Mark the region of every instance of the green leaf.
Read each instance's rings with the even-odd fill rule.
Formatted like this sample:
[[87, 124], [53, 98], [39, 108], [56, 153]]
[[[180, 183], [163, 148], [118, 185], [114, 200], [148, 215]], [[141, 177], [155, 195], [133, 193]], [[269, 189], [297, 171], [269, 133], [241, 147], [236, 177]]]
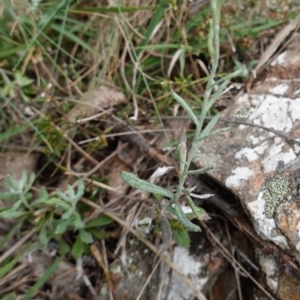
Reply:
[[69, 210], [73, 207], [70, 204], [58, 198], [54, 197], [49, 199], [45, 202], [45, 204], [56, 207], [59, 207], [65, 211], [68, 210]]
[[188, 114], [196, 126], [197, 126], [199, 122], [197, 116], [196, 116], [191, 108], [185, 100], [172, 90], [171, 89], [171, 94], [174, 99], [179, 103]]
[[0, 54], [0, 58], [8, 57], [12, 57], [13, 55], [17, 55], [17, 53], [24, 52], [26, 49], [26, 45], [25, 43], [20, 46], [14, 47], [13, 46], [8, 49], [1, 49]]
[[78, 236], [73, 246], [72, 251], [71, 253], [74, 258], [77, 259], [81, 257], [82, 257], [84, 250], [84, 245], [80, 237]]
[[204, 136], [208, 134], [216, 124], [218, 120], [220, 115], [218, 114], [214, 116], [210, 121], [205, 128], [201, 133], [199, 139], [200, 139]]
[[113, 220], [107, 216], [106, 215], [102, 215], [95, 219], [90, 221], [85, 224], [85, 228], [100, 227], [106, 225], [107, 225], [113, 222]]
[[17, 220], [19, 221], [15, 222], [14, 223], [14, 224], [6, 235], [1, 239], [0, 244], [0, 250], [2, 250], [2, 249], [14, 234], [20, 229], [27, 217], [28, 216], [24, 216], [21, 218]]
[[38, 206], [40, 206], [40, 204], [46, 204], [46, 202], [49, 198], [50, 197], [45, 187], [42, 187], [39, 192], [39, 198], [34, 201], [31, 205], [31, 207]]
[[0, 192], [0, 198], [3, 200], [9, 200], [13, 202], [17, 201], [20, 198], [18, 193], [14, 192]]
[[187, 218], [182, 209], [181, 205], [177, 202], [174, 203], [175, 207], [175, 214], [178, 220], [188, 231], [197, 232], [201, 231], [201, 228], [198, 226], [194, 224]]
[[14, 191], [18, 192], [20, 188], [20, 183], [22, 186], [22, 182], [17, 180], [15, 180], [10, 176], [12, 175], [8, 175], [7, 177], [6, 175], [4, 182], [6, 187], [11, 191], [13, 190]]
[[15, 77], [15, 82], [21, 87], [29, 85], [34, 82], [33, 81], [33, 80], [26, 77], [21, 74], [21, 72], [16, 72]]
[[202, 216], [204, 216], [206, 212], [205, 211], [204, 209], [200, 208], [199, 208], [195, 205], [193, 201], [189, 195], [186, 195], [186, 197], [191, 208], [193, 212], [197, 218], [198, 220], [202, 220]]
[[79, 231], [79, 236], [82, 242], [88, 244], [92, 243], [93, 242], [93, 238], [91, 233], [87, 232], [87, 231], [82, 229], [82, 230]]
[[74, 223], [73, 223], [75, 228], [78, 229], [84, 228], [85, 226], [85, 225], [81, 219], [80, 215], [77, 213], [73, 216], [75, 216]]
[[28, 212], [22, 211], [14, 211], [16, 210], [9, 208], [11, 209], [0, 211], [0, 216], [5, 219], [11, 219], [18, 218], [27, 214], [28, 214]]
[[89, 231], [97, 240], [101, 240], [108, 239], [110, 237], [109, 233], [108, 233], [105, 231], [99, 231], [98, 229], [92, 228], [93, 229], [89, 229]]
[[[144, 35], [145, 38], [140, 41], [139, 47], [142, 47], [149, 44], [149, 41], [158, 24], [160, 23], [163, 18], [165, 11], [168, 7], [168, 2], [164, 0], [160, 0], [159, 2], [156, 2], [157, 4], [155, 12], [154, 12], [148, 25], [146, 31]], [[140, 51], [136, 51], [136, 57], [138, 57], [140, 53]]]
[[207, 109], [210, 109], [211, 107], [217, 100], [220, 96], [224, 90], [228, 85], [230, 81], [228, 78], [228, 80], [224, 79], [226, 80], [219, 86], [217, 91], [212, 95], [211, 96], [207, 106]]
[[63, 255], [67, 254], [67, 252], [68, 254], [70, 250], [70, 246], [64, 241], [62, 239], [58, 239], [59, 247], [59, 252]]
[[198, 142], [196, 143], [200, 142], [205, 139], [209, 137], [210, 137], [221, 134], [221, 133], [231, 130], [231, 127], [224, 127], [222, 128], [221, 128], [206, 134], [207, 135], [201, 135], [201, 137], [195, 141]]
[[14, 300], [18, 298], [18, 296], [14, 293], [13, 292], [8, 294], [7, 294], [2, 297], [1, 300]]
[[59, 33], [61, 33], [71, 41], [81, 46], [87, 51], [91, 52], [92, 53], [98, 57], [100, 57], [100, 54], [92, 47], [77, 35], [72, 33], [73, 32], [63, 29], [60, 25], [53, 23], [51, 24], [51, 28]]
[[31, 173], [28, 180], [27, 185], [27, 189], [25, 191], [27, 192], [32, 186], [36, 178], [35, 173]]
[[110, 7], [104, 7], [100, 6], [102, 7], [86, 7], [75, 9], [71, 9], [70, 8], [69, 13], [76, 13], [80, 14], [85, 13], [119, 13], [120, 10], [122, 13], [127, 12], [133, 12], [145, 10], [150, 10], [154, 8], [154, 6], [130, 6]]
[[74, 209], [72, 208], [71, 208], [61, 216], [62, 219], [67, 220], [71, 218], [71, 217], [74, 213]]
[[175, 195], [171, 192], [168, 190], [163, 188], [144, 180], [138, 178], [138, 177], [131, 173], [124, 171], [121, 172], [121, 176], [122, 180], [132, 187], [148, 192], [155, 194], [159, 194], [159, 195], [173, 199]]
[[69, 203], [70, 202], [71, 202], [68, 195], [64, 193], [58, 189], [56, 191], [57, 196], [63, 200]]
[[190, 175], [197, 175], [206, 173], [208, 171], [213, 169], [213, 166], [209, 166], [199, 169], [193, 170], [189, 170], [187, 173]]
[[1, 97], [5, 98], [6, 97], [9, 95], [9, 96], [13, 96], [14, 92], [13, 91], [13, 84], [11, 83], [7, 83], [4, 87], [0, 92]]
[[23, 190], [26, 185], [28, 176], [27, 175], [27, 171], [25, 170], [23, 170], [21, 176], [21, 177], [19, 181], [19, 189], [22, 190]]
[[173, 228], [171, 225], [172, 235], [172, 237], [178, 245], [182, 246], [189, 249], [191, 242], [188, 232], [182, 227], [181, 228], [177, 226]]
[[5, 264], [3, 264], [0, 268], [0, 278], [3, 278], [18, 262], [20, 255], [18, 255], [18, 256], [14, 258]]
[[66, 198], [68, 202], [72, 203], [76, 203], [75, 197], [76, 199], [75, 192], [72, 186], [68, 185], [67, 188], [67, 190], [65, 194], [68, 197]]
[[49, 239], [47, 234], [46, 225], [45, 223], [44, 223], [41, 228], [39, 234], [39, 239], [43, 246], [46, 247], [48, 244]]
[[55, 230], [55, 234], [60, 234], [64, 233], [67, 229], [69, 225], [71, 222], [71, 221], [69, 218], [68, 220], [62, 221], [59, 223]]
[[85, 187], [83, 178], [81, 178], [78, 183], [77, 193], [76, 194], [76, 198], [77, 202], [80, 200], [84, 193]]

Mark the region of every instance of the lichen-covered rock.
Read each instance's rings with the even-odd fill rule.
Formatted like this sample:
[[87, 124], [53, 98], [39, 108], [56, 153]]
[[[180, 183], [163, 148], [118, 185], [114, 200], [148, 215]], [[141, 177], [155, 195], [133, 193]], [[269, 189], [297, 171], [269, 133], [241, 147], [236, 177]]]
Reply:
[[[281, 135], [256, 127], [240, 124], [230, 124], [231, 130], [220, 136], [214, 136], [204, 141], [201, 150], [201, 155], [194, 161], [198, 167], [213, 165], [214, 169], [209, 172], [211, 176], [228, 188], [240, 198], [245, 211], [251, 219], [254, 228], [259, 236], [274, 243], [282, 249], [286, 251], [300, 263], [300, 161], [299, 157], [300, 149], [300, 123], [300, 90], [299, 85], [300, 63], [300, 51], [290, 49], [280, 55], [273, 62], [265, 74], [254, 87], [250, 93], [238, 97], [235, 102], [222, 113], [222, 117], [230, 120], [250, 123], [260, 126], [268, 127], [281, 133]], [[224, 127], [223, 123], [219, 122], [214, 129]]]

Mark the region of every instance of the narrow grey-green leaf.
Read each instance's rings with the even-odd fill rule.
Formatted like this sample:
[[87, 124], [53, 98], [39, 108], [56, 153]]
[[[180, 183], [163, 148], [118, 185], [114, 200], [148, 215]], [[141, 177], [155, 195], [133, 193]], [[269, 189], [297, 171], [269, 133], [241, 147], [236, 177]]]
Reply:
[[187, 218], [182, 209], [181, 205], [177, 202], [175, 202], [175, 213], [178, 220], [188, 231], [197, 232], [201, 231], [200, 227], [194, 224]]
[[213, 166], [209, 166], [199, 169], [193, 170], [189, 170], [187, 173], [190, 175], [197, 175], [206, 173], [208, 171], [213, 169]]
[[201, 135], [201, 137], [195, 141], [198, 143], [199, 142], [202, 142], [202, 140], [206, 139], [206, 138], [221, 134], [222, 133], [230, 130], [232, 128], [230, 127], [223, 127], [225, 128], [221, 128], [214, 131], [206, 134], [207, 135]]
[[193, 212], [197, 218], [199, 220], [203, 220], [202, 215], [204, 215], [205, 211], [203, 209], [199, 211], [199, 210], [198, 206], [197, 208], [190, 196], [186, 195], [186, 197], [191, 208]]
[[217, 115], [213, 117], [202, 132], [201, 131], [200, 138], [201, 138], [209, 133], [216, 124], [219, 118], [219, 114], [217, 114]]
[[18, 218], [29, 213], [25, 212], [26, 211], [15, 211], [11, 209], [8, 210], [5, 210], [0, 212], [0, 216], [5, 219], [13, 219]]
[[58, 225], [55, 230], [55, 234], [60, 234], [64, 233], [67, 229], [71, 221], [72, 220], [63, 220], [65, 221], [61, 221]]
[[174, 198], [174, 194], [168, 190], [146, 181], [139, 178], [135, 175], [131, 173], [124, 171], [121, 172], [121, 176], [122, 180], [132, 187], [137, 188], [135, 189], [140, 189], [147, 192], [160, 195], [172, 199]]
[[224, 81], [218, 88], [216, 92], [212, 95], [211, 94], [210, 100], [209, 100], [207, 109], [211, 109], [210, 108], [217, 100], [220, 96], [224, 90], [228, 85], [230, 80], [228, 79]]
[[195, 115], [193, 111], [185, 100], [172, 90], [171, 91], [172, 97], [179, 103], [188, 114], [192, 120], [195, 124], [196, 126], [199, 122], [197, 116]]

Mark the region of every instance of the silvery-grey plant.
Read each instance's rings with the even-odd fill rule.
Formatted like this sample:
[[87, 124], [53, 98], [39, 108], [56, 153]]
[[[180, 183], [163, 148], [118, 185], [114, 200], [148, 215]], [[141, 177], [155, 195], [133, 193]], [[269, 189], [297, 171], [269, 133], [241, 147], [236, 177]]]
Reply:
[[[214, 116], [204, 129], [204, 121], [210, 109], [227, 86], [232, 78], [238, 76], [246, 77], [248, 72], [247, 68], [238, 63], [236, 71], [220, 79], [215, 80], [219, 58], [219, 43], [220, 15], [221, 5], [219, 0], [211, 0], [212, 17], [208, 41], [208, 48], [211, 58], [211, 70], [204, 94], [202, 110], [200, 116], [196, 115], [186, 101], [175, 92], [171, 91], [172, 96], [182, 107], [187, 113], [195, 125], [195, 134], [190, 149], [187, 151], [186, 142], [186, 136], [183, 130], [178, 150], [179, 176], [179, 181], [177, 187], [176, 192], [172, 192], [155, 184], [139, 178], [134, 174], [124, 171], [121, 172], [121, 176], [124, 181], [132, 187], [167, 198], [173, 210], [172, 211], [182, 225], [189, 231], [201, 231], [200, 227], [194, 224], [188, 219], [179, 202], [179, 199], [184, 196], [196, 217], [201, 220], [203, 217], [201, 211], [195, 205], [191, 197], [196, 195], [192, 194], [192, 189], [185, 189], [184, 184], [188, 175], [196, 175], [204, 173], [212, 167], [210, 166], [196, 170], [189, 170], [190, 166], [198, 151], [204, 139], [208, 137], [219, 133], [227, 129], [226, 128], [211, 132], [212, 129], [218, 121], [219, 115]], [[204, 198], [209, 195], [203, 195]], [[201, 198], [200, 194], [198, 197]]]

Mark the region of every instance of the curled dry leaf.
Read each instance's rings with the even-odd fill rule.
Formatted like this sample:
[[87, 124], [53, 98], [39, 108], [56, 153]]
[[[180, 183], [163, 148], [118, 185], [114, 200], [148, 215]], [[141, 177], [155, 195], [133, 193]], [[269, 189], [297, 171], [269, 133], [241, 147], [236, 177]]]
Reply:
[[114, 202], [118, 200], [120, 198], [124, 197], [129, 187], [122, 179], [120, 175], [120, 171], [125, 170], [130, 171], [127, 165], [126, 165], [121, 161], [117, 158], [115, 158], [112, 164], [111, 171], [108, 177], [110, 185], [111, 186], [117, 188], [115, 192], [109, 192], [109, 200], [110, 202]]
[[77, 120], [84, 117], [88, 117], [93, 115], [100, 111], [102, 111], [106, 108], [115, 106], [123, 103], [127, 103], [127, 99], [123, 93], [111, 88], [105, 86], [101, 86], [96, 89], [88, 92], [79, 100], [79, 104], [72, 109], [68, 115], [68, 121], [71, 123], [76, 123]]
[[151, 183], [154, 183], [155, 179], [159, 177], [164, 175], [174, 168], [173, 166], [165, 167], [166, 166], [157, 168], [157, 170], [151, 175], [150, 180]]
[[190, 197], [191, 196], [198, 199], [206, 199], [210, 197], [214, 196], [214, 194], [206, 194], [200, 195], [192, 193], [190, 193]]

